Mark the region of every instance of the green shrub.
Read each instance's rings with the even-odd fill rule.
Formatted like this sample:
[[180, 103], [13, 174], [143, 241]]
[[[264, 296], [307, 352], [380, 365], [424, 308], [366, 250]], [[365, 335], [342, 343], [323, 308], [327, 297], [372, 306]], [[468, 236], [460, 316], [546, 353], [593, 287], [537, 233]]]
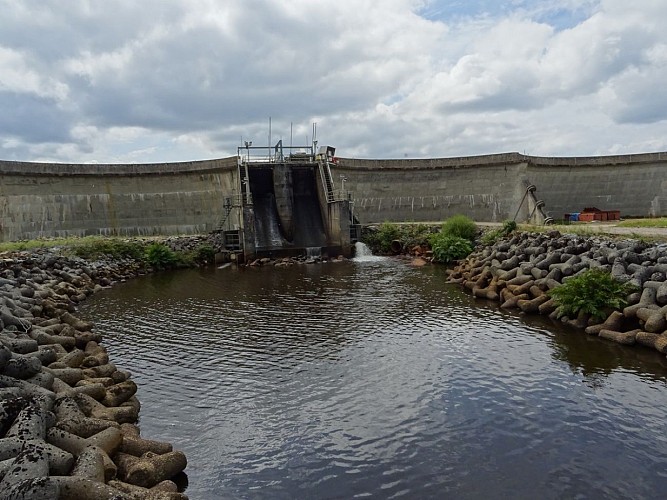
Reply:
[[467, 239], [456, 236], [449, 235], [442, 232], [440, 233], [432, 234], [429, 239], [430, 244], [433, 252], [433, 258], [435, 262], [447, 264], [460, 259], [464, 258], [470, 254], [473, 250], [472, 243]]
[[158, 269], [166, 269], [175, 267], [178, 263], [179, 259], [175, 252], [171, 250], [168, 246], [162, 243], [152, 243], [146, 248], [145, 257], [147, 262], [152, 266]]
[[418, 245], [428, 245], [428, 240], [431, 234], [431, 231], [429, 226], [425, 224], [408, 224], [400, 228], [400, 234], [399, 238], [404, 247], [409, 249]]
[[395, 224], [387, 222], [381, 224], [379, 229], [377, 233], [378, 243], [381, 251], [385, 253], [391, 251], [391, 245], [392, 241], [397, 240], [400, 234], [399, 227]]
[[635, 291], [635, 287], [628, 283], [623, 283], [614, 278], [610, 273], [600, 269], [590, 269], [568, 280], [562, 285], [552, 289], [548, 292], [558, 305], [558, 316], [564, 316], [575, 317], [581, 312], [592, 316], [598, 319], [604, 319], [610, 310], [621, 309], [627, 305], [627, 295]]
[[387, 253], [391, 252], [391, 241], [399, 239], [400, 233], [399, 226], [395, 224], [387, 222], [381, 224], [377, 230], [370, 230], [364, 233], [362, 240], [374, 253]]
[[483, 245], [488, 246], [492, 245], [501, 237], [508, 235], [517, 229], [517, 225], [515, 221], [511, 220], [505, 220], [501, 228], [494, 230], [487, 231], [482, 237], [480, 241]]
[[214, 262], [216, 250], [210, 245], [205, 244], [198, 247], [195, 251], [193, 259], [197, 263], [201, 264], [210, 263]]
[[465, 239], [471, 241], [471, 242], [475, 240], [477, 233], [477, 228], [473, 220], [464, 215], [456, 215], [451, 217], [444, 222], [442, 226], [441, 233], [442, 233], [448, 236], [452, 236]]
[[505, 220], [503, 223], [502, 230], [501, 228], [502, 234], [507, 235], [511, 233], [516, 230], [518, 226], [517, 225], [516, 221], [512, 220]]
[[370, 228], [364, 228], [361, 239], [374, 253], [385, 254], [392, 253], [391, 245], [393, 241], [398, 241], [403, 249], [409, 249], [418, 245], [428, 245], [428, 238], [431, 233], [431, 227], [425, 224], [403, 224], [399, 225], [387, 222], [385, 222], [376, 229]]

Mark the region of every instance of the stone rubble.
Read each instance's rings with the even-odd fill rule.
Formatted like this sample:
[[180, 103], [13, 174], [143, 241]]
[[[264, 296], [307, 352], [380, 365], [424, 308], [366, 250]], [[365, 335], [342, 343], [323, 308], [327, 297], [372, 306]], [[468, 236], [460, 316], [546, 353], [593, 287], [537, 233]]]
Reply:
[[270, 258], [267, 257], [255, 259], [247, 264], [240, 264], [240, 267], [260, 267], [264, 266], [285, 267], [289, 267], [294, 265], [311, 264], [331, 262], [333, 263], [342, 262], [347, 259], [341, 255], [331, 259], [326, 256], [309, 257], [307, 256], [300, 256], [298, 257]]
[[186, 468], [186, 456], [169, 444], [143, 438], [136, 424], [140, 405], [135, 395], [137, 387], [129, 374], [112, 363], [93, 324], [76, 317], [76, 305], [100, 289], [145, 273], [140, 263], [132, 260], [109, 260], [92, 262], [60, 255], [57, 250], [41, 250], [0, 254], [0, 499], [150, 499], [181, 500], [187, 498], [172, 480]]
[[[480, 247], [448, 273], [448, 282], [457, 283], [470, 290], [474, 297], [497, 302], [505, 309], [517, 309], [526, 314], [543, 314], [596, 336], [625, 345], [639, 344], [667, 354], [667, 244], [655, 245], [636, 240], [614, 240], [602, 237], [584, 237], [573, 235], [563, 235], [556, 230], [545, 233], [516, 232], [490, 246]], [[619, 280], [632, 283], [639, 291], [628, 295], [628, 306], [621, 311], [610, 311], [606, 319], [597, 321], [582, 313], [577, 318], [558, 317], [557, 304], [546, 292], [560, 285], [570, 278], [590, 268], [600, 268], [606, 270]]]

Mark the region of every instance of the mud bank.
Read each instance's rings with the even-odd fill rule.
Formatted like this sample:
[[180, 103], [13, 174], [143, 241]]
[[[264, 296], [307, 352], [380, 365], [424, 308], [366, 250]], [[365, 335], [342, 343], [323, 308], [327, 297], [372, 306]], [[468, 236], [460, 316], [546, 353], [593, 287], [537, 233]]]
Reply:
[[0, 499], [7, 499], [180, 499], [187, 499], [172, 480], [185, 469], [187, 462], [184, 453], [173, 450], [171, 444], [143, 438], [137, 425], [140, 404], [135, 395], [137, 388], [129, 373], [113, 364], [102, 344], [103, 336], [92, 324], [76, 316], [77, 305], [98, 290], [151, 271], [138, 261], [112, 259], [94, 262], [63, 256], [55, 249], [0, 254]]
[[[499, 302], [502, 308], [519, 310], [526, 314], [543, 314], [593, 335], [624, 345], [641, 345], [667, 354], [667, 245], [653, 245], [635, 240], [613, 240], [602, 237], [584, 237], [573, 235], [563, 235], [556, 230], [546, 233], [519, 233], [498, 241], [494, 245], [478, 249], [449, 273], [449, 282], [458, 283], [470, 290], [474, 297]], [[570, 278], [592, 268], [599, 268], [609, 272], [620, 281], [632, 283], [638, 291], [627, 296], [628, 306], [622, 310], [610, 310], [604, 320], [596, 320], [585, 314], [579, 314], [576, 318], [560, 317], [555, 300], [549, 296], [548, 291], [559, 286]]]

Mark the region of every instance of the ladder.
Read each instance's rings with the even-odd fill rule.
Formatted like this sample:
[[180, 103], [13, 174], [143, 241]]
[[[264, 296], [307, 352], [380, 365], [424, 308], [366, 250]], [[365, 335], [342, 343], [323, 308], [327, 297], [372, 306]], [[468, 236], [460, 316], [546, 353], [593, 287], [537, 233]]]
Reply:
[[319, 166], [324, 188], [326, 195], [327, 202], [331, 203], [335, 201], [334, 191], [330, 168], [328, 162], [320, 162]]
[[229, 198], [225, 198], [225, 202], [223, 206], [224, 208], [224, 213], [214, 231], [215, 232], [222, 232], [227, 221], [234, 206], [233, 206], [231, 198], [227, 197]]

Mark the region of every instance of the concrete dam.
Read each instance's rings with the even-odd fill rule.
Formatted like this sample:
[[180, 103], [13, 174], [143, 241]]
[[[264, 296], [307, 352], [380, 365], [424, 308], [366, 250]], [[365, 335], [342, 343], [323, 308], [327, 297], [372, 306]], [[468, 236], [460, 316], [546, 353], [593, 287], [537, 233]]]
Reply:
[[667, 152], [593, 157], [545, 158], [512, 153], [454, 158], [389, 160], [338, 158], [315, 152], [288, 154], [264, 147], [270, 153], [253, 158], [254, 148], [239, 148], [238, 156], [204, 161], [154, 164], [68, 164], [0, 161], [0, 242], [43, 237], [101, 235], [144, 236], [206, 233], [217, 230], [236, 237], [253, 254], [270, 253], [277, 249], [288, 254], [314, 247], [344, 253], [350, 242], [350, 223], [366, 224], [387, 221], [439, 221], [460, 212], [478, 221], [527, 220], [561, 219], [564, 214], [592, 206], [605, 210], [620, 210], [622, 216], [667, 216]]

